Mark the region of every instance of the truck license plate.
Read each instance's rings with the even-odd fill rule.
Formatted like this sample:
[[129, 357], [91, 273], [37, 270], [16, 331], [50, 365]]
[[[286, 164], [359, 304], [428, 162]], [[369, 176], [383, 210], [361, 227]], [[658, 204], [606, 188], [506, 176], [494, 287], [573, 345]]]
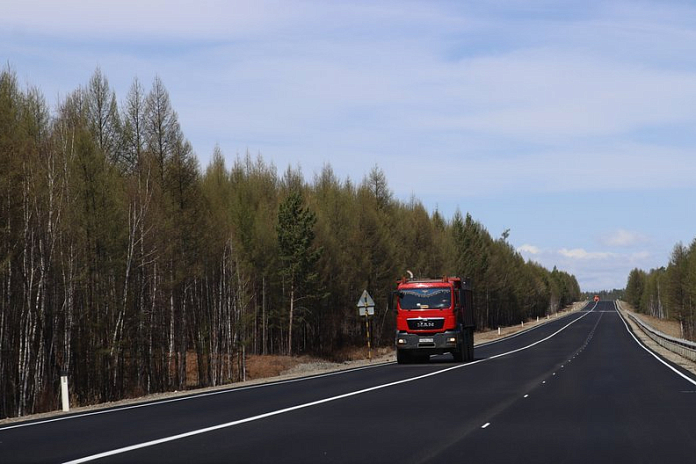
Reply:
[[419, 341], [421, 343], [433, 343], [434, 341], [434, 339], [432, 338], [420, 338]]

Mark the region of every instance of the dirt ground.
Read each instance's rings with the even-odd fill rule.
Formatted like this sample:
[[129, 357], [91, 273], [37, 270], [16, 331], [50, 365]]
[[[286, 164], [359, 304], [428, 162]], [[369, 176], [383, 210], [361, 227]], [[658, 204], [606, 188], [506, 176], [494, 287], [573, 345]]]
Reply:
[[[682, 338], [682, 333], [680, 325], [677, 321], [660, 319], [648, 315], [632, 312], [632, 314], [651, 327], [667, 335], [678, 338]], [[628, 304], [622, 303], [624, 307]]]

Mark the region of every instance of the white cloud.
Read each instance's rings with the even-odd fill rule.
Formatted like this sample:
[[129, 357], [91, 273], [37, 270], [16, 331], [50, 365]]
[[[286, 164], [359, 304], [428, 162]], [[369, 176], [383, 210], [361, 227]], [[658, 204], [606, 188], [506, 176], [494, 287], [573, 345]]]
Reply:
[[617, 247], [628, 247], [646, 243], [648, 241], [648, 237], [644, 234], [638, 232], [621, 229], [618, 229], [600, 238], [601, 243], [606, 246]]
[[614, 253], [608, 252], [589, 252], [582, 248], [578, 248], [570, 249], [563, 248], [558, 250], [558, 254], [564, 257], [572, 259], [583, 260], [604, 260], [618, 256]]
[[465, 62], [456, 71], [463, 88], [473, 90], [463, 96], [476, 110], [452, 119], [451, 124], [466, 130], [476, 130], [528, 140], [547, 141], [562, 140], [568, 137], [583, 137], [621, 133], [652, 124], [694, 119], [693, 104], [696, 100], [696, 81], [694, 72], [647, 68], [643, 65], [606, 60], [597, 54], [589, 55], [562, 48], [540, 49], [515, 51], [502, 56], [486, 57]]
[[647, 251], [640, 251], [627, 254], [607, 251], [591, 251], [581, 248], [542, 249], [532, 245], [522, 245], [516, 249], [526, 258], [530, 259], [549, 269], [555, 267], [575, 275], [583, 291], [596, 291], [604, 289], [623, 288], [630, 270], [636, 267], [643, 269], [648, 269], [655, 266], [653, 254]]
[[541, 253], [541, 249], [535, 246], [527, 244], [525, 244], [517, 248], [517, 251], [521, 253], [526, 254], [536, 255]]
[[19, 32], [35, 32], [62, 36], [67, 34], [70, 40], [93, 37], [130, 41], [148, 37], [152, 38], [183, 39], [190, 41], [236, 37], [281, 27], [301, 11], [298, 5], [290, 6], [281, 1], [258, 0], [254, 1], [200, 0], [196, 1], [144, 0], [122, 0], [118, 2], [86, 2], [82, 0], [65, 0], [58, 2], [47, 0], [24, 0], [20, 2], [11, 2], [3, 8], [3, 16], [0, 23], [9, 25]]
[[[443, 175], [441, 165], [436, 163], [420, 164], [417, 173], [421, 184], [428, 185], [429, 192], [444, 195], [475, 196], [498, 194], [508, 194], [521, 191], [549, 193], [556, 192], [638, 191], [647, 187], [653, 189], [696, 188], [696, 167], [692, 148], [661, 147], [650, 144], [615, 141], [598, 148], [570, 144], [527, 154], [504, 155], [500, 153], [487, 154], [488, 148], [481, 146], [452, 155], [441, 157], [442, 162], [448, 164], [448, 172], [456, 178], [466, 179], [466, 189], [462, 190], [457, 182], [442, 182]], [[413, 165], [419, 162], [421, 154], [410, 157], [403, 156], [406, 162], [395, 164], [391, 167], [395, 172], [393, 186], [397, 193], [410, 192], [413, 184]], [[635, 235], [636, 243], [647, 238]]]

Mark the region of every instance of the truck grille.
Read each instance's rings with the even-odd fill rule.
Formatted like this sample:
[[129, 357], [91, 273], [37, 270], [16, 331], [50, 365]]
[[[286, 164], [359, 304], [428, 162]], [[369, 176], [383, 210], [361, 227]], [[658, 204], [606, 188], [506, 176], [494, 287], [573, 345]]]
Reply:
[[444, 324], [444, 318], [412, 318], [407, 320], [408, 328], [411, 330], [438, 330], [443, 328]]

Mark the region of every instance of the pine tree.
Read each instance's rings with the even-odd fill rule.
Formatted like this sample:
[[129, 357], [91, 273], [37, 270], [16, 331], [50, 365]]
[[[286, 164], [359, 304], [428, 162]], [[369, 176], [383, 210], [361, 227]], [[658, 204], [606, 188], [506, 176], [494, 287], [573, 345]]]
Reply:
[[312, 297], [312, 290], [318, 280], [315, 266], [322, 250], [313, 247], [314, 235], [313, 228], [316, 222], [316, 215], [303, 205], [303, 199], [300, 191], [294, 190], [288, 196], [279, 206], [277, 231], [281, 265], [281, 272], [285, 282], [289, 287], [288, 354], [292, 354], [292, 336], [296, 304], [301, 300]]
[[647, 277], [645, 272], [635, 267], [629, 274], [626, 286], [626, 296], [627, 302], [633, 306], [637, 310], [639, 310], [641, 306], [641, 302]]

